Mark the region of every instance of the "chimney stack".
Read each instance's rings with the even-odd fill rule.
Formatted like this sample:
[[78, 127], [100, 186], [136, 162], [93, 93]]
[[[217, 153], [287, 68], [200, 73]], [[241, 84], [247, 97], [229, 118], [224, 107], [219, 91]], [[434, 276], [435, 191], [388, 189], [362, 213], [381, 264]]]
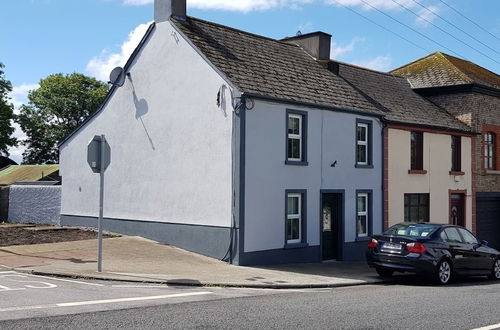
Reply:
[[319, 61], [326, 61], [330, 60], [331, 35], [323, 32], [317, 31], [319, 32], [315, 32], [282, 39], [282, 41], [293, 44], [296, 44], [302, 47], [306, 52]]
[[154, 0], [154, 22], [158, 23], [166, 21], [171, 17], [177, 20], [184, 21], [186, 18], [186, 0]]

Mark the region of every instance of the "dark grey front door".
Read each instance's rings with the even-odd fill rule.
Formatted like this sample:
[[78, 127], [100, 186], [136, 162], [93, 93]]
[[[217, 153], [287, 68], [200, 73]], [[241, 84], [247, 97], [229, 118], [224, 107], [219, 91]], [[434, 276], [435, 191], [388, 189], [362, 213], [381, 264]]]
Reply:
[[342, 193], [323, 193], [321, 199], [322, 210], [321, 214], [322, 218], [320, 219], [322, 224], [322, 259], [325, 260], [338, 259], [340, 256], [340, 248], [342, 243], [341, 232], [341, 224], [340, 220], [342, 213]]

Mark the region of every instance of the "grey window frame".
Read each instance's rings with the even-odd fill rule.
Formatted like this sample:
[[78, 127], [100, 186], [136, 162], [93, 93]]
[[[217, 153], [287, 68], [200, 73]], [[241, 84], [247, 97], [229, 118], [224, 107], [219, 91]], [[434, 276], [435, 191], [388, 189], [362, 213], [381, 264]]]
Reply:
[[[308, 125], [308, 112], [304, 111], [292, 109], [286, 109], [285, 126], [285, 164], [290, 165], [308, 166], [307, 155]], [[290, 115], [296, 115], [301, 116], [301, 151], [300, 160], [289, 159], [288, 155], [289, 133], [289, 119]]]
[[[364, 119], [357, 118], [355, 128], [355, 168], [373, 168], [373, 121]], [[366, 139], [367, 139], [366, 144], [367, 149], [366, 154], [367, 159], [366, 164], [358, 163], [358, 136], [357, 132], [359, 124], [367, 126]]]
[[[369, 237], [373, 235], [373, 190], [369, 189], [364, 189], [360, 190], [356, 190], [354, 211], [355, 209], [355, 227], [356, 241], [364, 241], [369, 239]], [[366, 194], [368, 199], [367, 204], [367, 236], [359, 236], [358, 232], [357, 221], [358, 213], [357, 204], [358, 194]]]
[[[299, 248], [308, 246], [307, 239], [307, 189], [285, 189], [285, 207], [284, 211], [285, 215], [284, 230], [284, 249], [293, 248]], [[300, 226], [301, 233], [300, 242], [289, 243], [287, 238], [288, 226], [288, 196], [291, 194], [301, 194], [301, 203]]]

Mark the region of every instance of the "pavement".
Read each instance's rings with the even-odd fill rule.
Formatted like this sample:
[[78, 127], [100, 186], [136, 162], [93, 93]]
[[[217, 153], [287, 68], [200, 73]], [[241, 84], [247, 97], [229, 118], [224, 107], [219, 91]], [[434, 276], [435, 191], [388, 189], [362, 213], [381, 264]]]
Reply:
[[236, 266], [211, 258], [139, 237], [123, 236], [103, 239], [103, 272], [97, 272], [97, 240], [89, 240], [44, 244], [12, 246], [0, 248], [0, 266], [21, 272], [34, 274], [64, 277], [166, 284], [175, 285], [210, 286], [259, 288], [311, 288], [348, 286], [379, 283], [383, 281], [365, 263], [335, 262], [265, 266]]

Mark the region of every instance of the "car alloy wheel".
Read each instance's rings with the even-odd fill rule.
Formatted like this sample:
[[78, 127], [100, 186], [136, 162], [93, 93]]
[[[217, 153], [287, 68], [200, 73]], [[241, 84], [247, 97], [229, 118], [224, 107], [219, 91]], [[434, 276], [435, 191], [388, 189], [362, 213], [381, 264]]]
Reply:
[[491, 279], [500, 280], [500, 259], [497, 259], [494, 263], [491, 275], [490, 276]]
[[437, 271], [437, 278], [440, 284], [444, 284], [448, 283], [451, 277], [451, 267], [448, 261], [444, 260], [439, 263]]

